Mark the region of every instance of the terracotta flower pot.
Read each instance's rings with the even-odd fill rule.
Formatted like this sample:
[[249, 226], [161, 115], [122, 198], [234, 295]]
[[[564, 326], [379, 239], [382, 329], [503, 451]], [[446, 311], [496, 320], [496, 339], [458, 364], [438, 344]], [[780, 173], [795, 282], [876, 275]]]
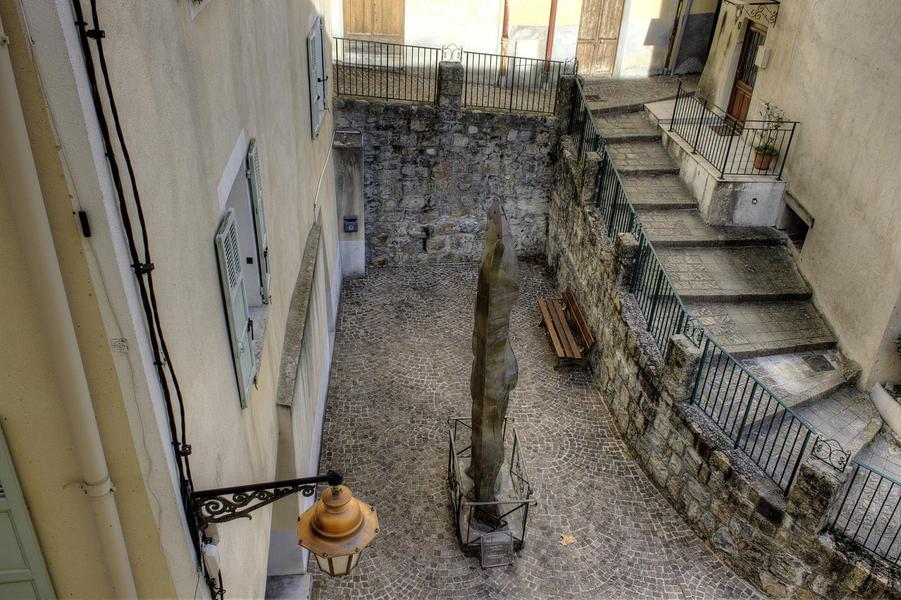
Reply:
[[755, 149], [754, 163], [754, 168], [758, 170], [765, 171], [769, 169], [776, 155], [775, 154], [763, 153], [760, 152]]

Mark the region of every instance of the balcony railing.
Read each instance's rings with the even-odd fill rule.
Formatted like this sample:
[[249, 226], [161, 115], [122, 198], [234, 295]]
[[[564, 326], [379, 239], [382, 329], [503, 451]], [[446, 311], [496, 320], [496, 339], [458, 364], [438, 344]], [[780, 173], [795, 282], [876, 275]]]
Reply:
[[335, 81], [336, 93], [341, 96], [354, 96], [406, 101], [435, 103], [437, 98], [438, 66], [441, 60], [441, 49], [425, 47], [341, 38], [335, 38]]
[[723, 178], [728, 175], [755, 175], [781, 178], [798, 122], [778, 120], [737, 120], [721, 108], [692, 92], [682, 89], [680, 81], [669, 130], [678, 135], [690, 146], [692, 153], [696, 153], [712, 165]]
[[542, 114], [554, 114], [557, 104], [557, 92], [561, 76], [575, 73], [575, 61], [552, 61], [513, 56], [466, 52], [455, 46], [440, 48], [387, 43], [343, 38], [335, 38], [334, 68], [336, 94], [346, 96], [427, 103], [437, 103], [439, 87], [439, 65], [442, 60], [461, 63], [464, 68], [462, 104], [467, 108]]
[[556, 107], [558, 83], [561, 75], [575, 73], [575, 63], [465, 51], [462, 58], [465, 71], [464, 82], [463, 105], [470, 108], [484, 108], [514, 112], [553, 113]]
[[848, 483], [842, 501], [828, 527], [834, 534], [853, 542], [891, 563], [898, 565], [901, 560], [901, 540], [899, 536], [901, 525], [901, 483], [882, 471], [859, 462], [855, 460], [853, 473]]

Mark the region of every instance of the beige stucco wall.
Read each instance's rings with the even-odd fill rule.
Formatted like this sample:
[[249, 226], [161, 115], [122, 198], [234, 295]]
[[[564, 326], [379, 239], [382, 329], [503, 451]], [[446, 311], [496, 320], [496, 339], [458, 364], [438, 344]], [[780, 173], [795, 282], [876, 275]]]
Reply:
[[[275, 392], [287, 311], [307, 236], [318, 205], [326, 215], [335, 215], [332, 171], [328, 159], [333, 127], [329, 111], [316, 141], [310, 135], [306, 41], [315, 5], [310, 1], [228, 2], [213, 0], [192, 18], [190, 0], [100, 4], [111, 79], [142, 198], [153, 254], [155, 287], [167, 341], [185, 398], [194, 482], [197, 489], [270, 480], [275, 476], [277, 435]], [[142, 318], [126, 299], [135, 287], [125, 259], [106, 167], [83, 93], [79, 57], [66, 47], [60, 29], [72, 28], [67, 1], [24, 4], [34, 56], [21, 50], [16, 67], [36, 69], [44, 89], [34, 79], [19, 86], [24, 104], [39, 112], [47, 98], [56, 131], [38, 113], [28, 121], [45, 199], [52, 210], [54, 232], [113, 478], [140, 597], [191, 597], [198, 579], [172, 487], [169, 440], [160, 419], [162, 402], [147, 360]], [[77, 490], [61, 492], [61, 485], [78, 479], [39, 340], [24, 349], [4, 346], [9, 363], [23, 367], [3, 373], [13, 394], [3, 396], [0, 409], [54, 585], [61, 596], [104, 597], [109, 591], [87, 508]], [[273, 287], [272, 300], [257, 384], [247, 409], [240, 410], [212, 239], [222, 215], [216, 188], [241, 132], [256, 138], [261, 151]], [[262, 597], [264, 589], [269, 538], [269, 508], [220, 527], [223, 576], [230, 598]], [[39, 339], [41, 331], [24, 286], [2, 286], [4, 332], [13, 331], [16, 339]], [[338, 262], [335, 218], [323, 222], [324, 276], [330, 280], [327, 316], [333, 319]], [[18, 280], [15, 240], [7, 211], [0, 215], [0, 271], [6, 280]], [[71, 214], [75, 206], [87, 209], [96, 235], [84, 241]], [[109, 339], [120, 336], [129, 338], [129, 353], [111, 353]], [[328, 328], [319, 326], [311, 333], [315, 347], [328, 348]], [[316, 363], [319, 372], [303, 375], [320, 389], [329, 365]], [[19, 2], [1, 0], [3, 22], [17, 14]], [[302, 439], [313, 440], [315, 419], [302, 422]], [[302, 398], [305, 413], [316, 413], [320, 397]], [[74, 538], [79, 540], [79, 553], [72, 552]]]
[[[815, 219], [798, 261], [814, 290], [814, 301], [832, 325], [844, 351], [863, 367], [862, 384], [901, 379], [901, 364], [893, 347], [900, 325], [897, 305], [901, 288], [901, 171], [896, 167], [901, 150], [901, 77], [897, 65], [901, 43], [893, 29], [901, 19], [901, 4], [890, 0], [850, 3], [839, 0], [801, 0], [781, 4], [776, 25], [769, 29], [765, 45], [772, 50], [769, 66], [759, 70], [750, 115], [756, 115], [761, 100], [773, 101], [801, 124], [791, 148], [785, 174], [789, 190]], [[724, 4], [713, 48], [701, 82], [701, 91], [721, 105], [727, 103], [746, 20], [739, 19], [733, 6]]]
[[404, 35], [406, 44], [439, 47], [450, 44], [455, 44], [471, 51], [478, 52], [499, 53], [502, 21], [502, 0], [459, 0], [453, 1], [405, 0], [404, 11]]
[[614, 77], [635, 78], [658, 74], [665, 68], [666, 57], [678, 6], [678, 0], [624, 0], [623, 16], [614, 72]]

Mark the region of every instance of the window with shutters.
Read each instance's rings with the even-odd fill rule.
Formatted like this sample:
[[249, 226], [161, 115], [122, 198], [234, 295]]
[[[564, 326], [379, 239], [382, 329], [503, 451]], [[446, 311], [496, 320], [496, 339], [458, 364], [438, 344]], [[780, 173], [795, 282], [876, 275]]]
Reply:
[[243, 165], [234, 176], [225, 206], [226, 210], [216, 235], [216, 249], [233, 358], [242, 407], [246, 406], [259, 364], [268, 318], [271, 278], [268, 235], [264, 205], [264, 189], [259, 145], [255, 139], [250, 139]]
[[321, 18], [317, 17], [307, 38], [308, 67], [310, 102], [311, 127], [312, 137], [317, 138], [326, 109], [327, 91], [326, 83], [328, 78], [325, 63], [324, 31]]

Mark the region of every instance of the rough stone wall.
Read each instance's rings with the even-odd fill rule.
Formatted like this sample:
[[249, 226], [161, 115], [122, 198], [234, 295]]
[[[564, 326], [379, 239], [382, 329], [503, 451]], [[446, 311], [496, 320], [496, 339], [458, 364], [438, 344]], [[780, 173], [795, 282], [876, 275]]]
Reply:
[[623, 439], [645, 472], [697, 532], [734, 570], [771, 596], [796, 598], [901, 597], [899, 585], [885, 569], [840, 546], [829, 534], [821, 534], [834, 502], [840, 498], [844, 476], [812, 457], [801, 464], [796, 482], [787, 498], [740, 455], [688, 400], [700, 353], [685, 336], [673, 336], [668, 360], [664, 362], [647, 332], [633, 297], [625, 292], [635, 244], [634, 236], [625, 233], [613, 242], [599, 233], [598, 220], [579, 185], [583, 176], [566, 139], [561, 142], [549, 212], [547, 261], [556, 272], [560, 289], [573, 289], [598, 340], [591, 359], [595, 383], [599, 387]]
[[545, 247], [547, 208], [553, 174], [552, 151], [557, 145], [557, 117], [460, 110], [458, 93], [448, 82], [444, 72], [439, 106], [338, 98], [335, 103], [337, 129], [359, 129], [363, 134], [365, 223], [368, 262], [375, 265], [416, 263], [426, 261], [478, 261], [484, 239], [486, 221], [484, 207], [494, 198], [502, 199], [519, 256], [542, 255]]

